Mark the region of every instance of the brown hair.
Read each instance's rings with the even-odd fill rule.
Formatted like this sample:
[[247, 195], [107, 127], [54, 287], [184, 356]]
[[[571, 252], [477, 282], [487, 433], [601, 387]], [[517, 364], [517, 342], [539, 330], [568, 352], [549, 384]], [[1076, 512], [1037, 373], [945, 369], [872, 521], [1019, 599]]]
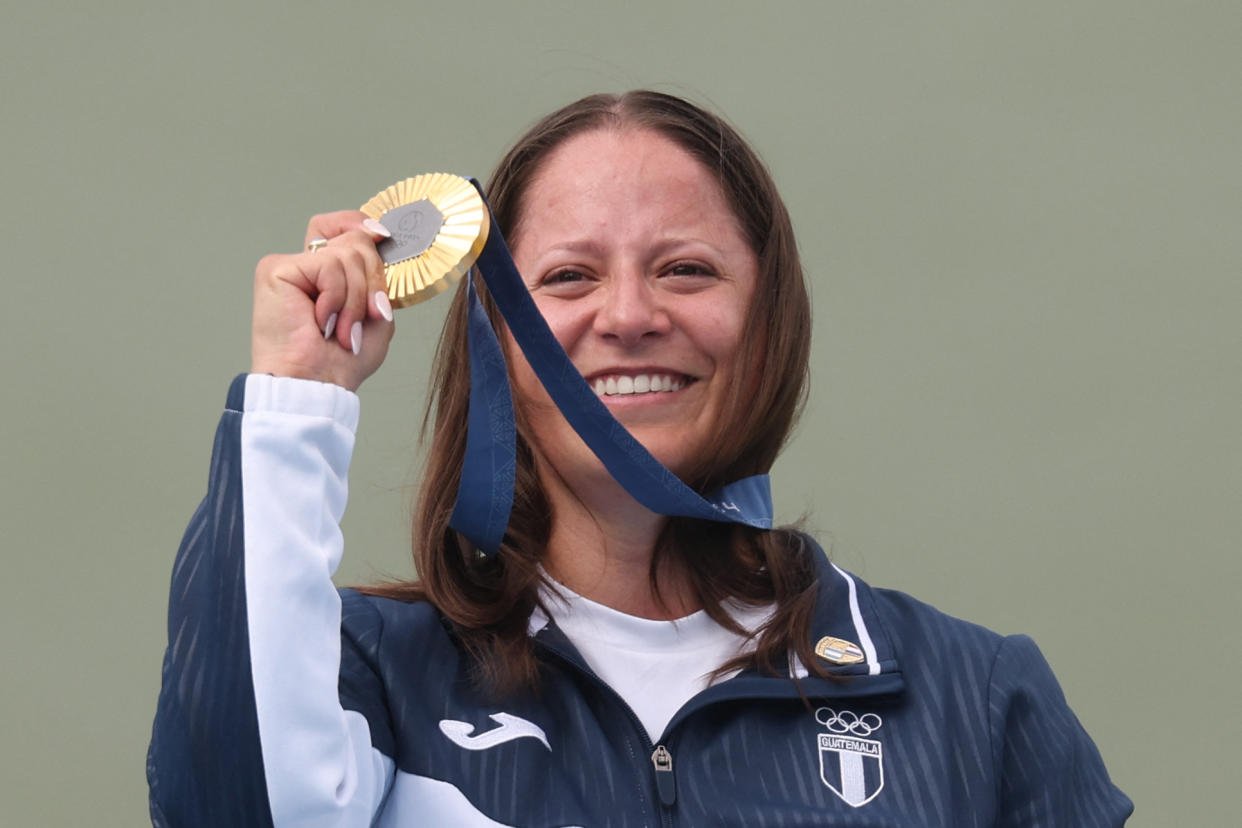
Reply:
[[[758, 278], [739, 349], [742, 381], [732, 385], [710, 445], [735, 447], [732, 453], [711, 452], [685, 477], [688, 484], [703, 493], [750, 475], [767, 472], [788, 437], [805, 400], [810, 342], [809, 302], [790, 218], [764, 164], [734, 129], [718, 117], [680, 98], [651, 91], [635, 91], [620, 95], [593, 95], [568, 105], [537, 122], [501, 160], [486, 189], [494, 221], [514, 241], [522, 232], [523, 198], [550, 152], [577, 134], [600, 129], [647, 129], [675, 142], [714, 174], [759, 262]], [[497, 694], [537, 685], [538, 666], [527, 630], [543, 576], [538, 565], [548, 541], [550, 506], [538, 479], [521, 409], [517, 413], [517, 468], [513, 511], [501, 550], [494, 558], [483, 558], [449, 527], [464, 455], [469, 386], [464, 282], [456, 293], [436, 353], [424, 429], [432, 428], [427, 468], [414, 509], [413, 551], [419, 580], [368, 587], [366, 592], [406, 600], [428, 600], [446, 617], [473, 660], [480, 683]], [[668, 555], [679, 558], [704, 609], [721, 625], [744, 635], [722, 605], [728, 599], [754, 605], [774, 604], [777, 610], [757, 635], [756, 650], [723, 666], [722, 670], [751, 666], [776, 672], [793, 651], [809, 669], [822, 674], [808, 636], [815, 598], [814, 567], [805, 539], [793, 529], [758, 530], [738, 525], [670, 517], [658, 540], [650, 571], [653, 588], [659, 593], [655, 574]], [[474, 280], [485, 307], [499, 330], [499, 316], [481, 279]]]

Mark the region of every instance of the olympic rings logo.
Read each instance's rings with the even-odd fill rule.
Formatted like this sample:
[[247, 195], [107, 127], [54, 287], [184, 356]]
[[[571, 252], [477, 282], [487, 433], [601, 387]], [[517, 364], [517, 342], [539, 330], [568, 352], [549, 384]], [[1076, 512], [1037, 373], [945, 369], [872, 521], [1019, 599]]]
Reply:
[[816, 720], [831, 732], [841, 734], [849, 733], [856, 736], [865, 737], [870, 735], [881, 727], [882, 721], [878, 715], [871, 713], [860, 716], [848, 710], [843, 710], [839, 713], [830, 708], [824, 707], [818, 709], [815, 714]]

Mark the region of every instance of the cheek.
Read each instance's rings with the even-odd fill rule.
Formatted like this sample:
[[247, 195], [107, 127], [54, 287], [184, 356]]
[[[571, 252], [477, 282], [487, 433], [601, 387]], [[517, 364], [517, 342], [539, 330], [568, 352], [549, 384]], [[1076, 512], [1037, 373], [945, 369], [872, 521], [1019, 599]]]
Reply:
[[536, 305], [552, 333], [564, 350], [572, 356], [573, 348], [589, 325], [589, 321], [581, 303], [571, 303], [545, 297], [535, 299]]
[[694, 319], [696, 338], [703, 350], [711, 356], [718, 366], [727, 367], [734, 364], [740, 347], [746, 320], [742, 309], [717, 307], [708, 307]]

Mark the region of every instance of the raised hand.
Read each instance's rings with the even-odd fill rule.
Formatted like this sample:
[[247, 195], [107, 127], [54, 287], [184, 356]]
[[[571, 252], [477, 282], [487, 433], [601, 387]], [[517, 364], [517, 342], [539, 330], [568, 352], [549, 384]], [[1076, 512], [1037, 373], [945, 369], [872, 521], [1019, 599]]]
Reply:
[[307, 226], [305, 251], [294, 254], [270, 254], [259, 261], [255, 274], [251, 372], [332, 382], [353, 391], [383, 363], [393, 332], [392, 309], [387, 297], [382, 260], [376, 248], [376, 241], [390, 235], [382, 225], [356, 210], [314, 215]]

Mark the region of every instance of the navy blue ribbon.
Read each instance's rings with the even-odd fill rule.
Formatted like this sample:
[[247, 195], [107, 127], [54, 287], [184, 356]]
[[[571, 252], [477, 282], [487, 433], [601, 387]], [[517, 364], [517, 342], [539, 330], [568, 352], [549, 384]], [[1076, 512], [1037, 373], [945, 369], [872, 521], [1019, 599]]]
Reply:
[[[698, 494], [652, 456], [610, 413], [564, 352], [536, 306], [518, 272], [499, 229], [494, 222], [476, 265], [513, 337], [557, 408], [613, 477], [638, 503], [659, 514], [738, 523], [764, 529], [771, 528], [773, 513], [768, 475], [746, 477], [705, 497]], [[471, 379], [466, 450], [457, 499], [449, 524], [488, 556], [496, 553], [506, 530], [514, 496], [515, 428], [512, 399], [503, 351], [468, 274], [469, 352]]]

